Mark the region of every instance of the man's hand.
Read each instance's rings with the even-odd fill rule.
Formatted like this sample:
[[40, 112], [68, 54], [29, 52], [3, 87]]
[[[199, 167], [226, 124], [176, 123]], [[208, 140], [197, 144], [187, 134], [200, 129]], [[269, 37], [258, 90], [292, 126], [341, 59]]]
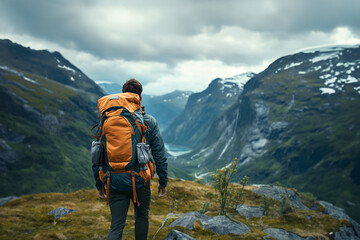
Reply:
[[166, 195], [166, 187], [164, 187], [159, 184], [158, 188], [158, 192], [159, 194], [160, 192], [159, 197], [162, 197]]
[[106, 200], [106, 197], [102, 190], [98, 190], [98, 194], [99, 198]]

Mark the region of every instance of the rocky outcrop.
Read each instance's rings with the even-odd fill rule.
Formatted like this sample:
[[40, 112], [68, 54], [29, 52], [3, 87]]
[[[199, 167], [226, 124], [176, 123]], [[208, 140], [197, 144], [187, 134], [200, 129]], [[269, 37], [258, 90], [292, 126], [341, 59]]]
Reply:
[[275, 200], [279, 201], [286, 197], [290, 199], [293, 208], [301, 210], [311, 210], [303, 204], [301, 198], [297, 193], [292, 190], [286, 189], [282, 187], [278, 186], [261, 185], [258, 189], [252, 191], [262, 196], [269, 198], [271, 197]]
[[360, 237], [357, 235], [352, 227], [349, 227], [345, 225], [343, 225], [339, 230], [339, 231], [335, 233], [335, 235], [334, 240], [360, 240]]
[[172, 230], [169, 234], [164, 240], [195, 240], [195, 238], [193, 238], [190, 236], [182, 232], [178, 231], [174, 229], [172, 229]]
[[11, 201], [18, 199], [18, 197], [14, 196], [7, 196], [9, 197], [0, 198], [0, 206], [1, 206]]
[[64, 207], [61, 207], [57, 208], [49, 212], [48, 211], [48, 215], [54, 215], [54, 220], [58, 220], [57, 219], [65, 216], [70, 213], [75, 212], [79, 211], [78, 210], [63, 208]]
[[289, 232], [286, 231], [282, 229], [268, 228], [263, 231], [268, 234], [268, 235], [263, 238], [264, 239], [272, 239], [285, 240], [283, 239], [290, 240], [313, 240], [314, 238], [310, 236], [305, 238], [301, 237], [296, 234]]
[[220, 216], [210, 217], [206, 215], [195, 212], [191, 212], [185, 214], [170, 224], [169, 227], [182, 226], [190, 230], [193, 230], [193, 221], [199, 220], [202, 225], [204, 229], [209, 229], [214, 232], [218, 234], [246, 234], [250, 230], [245, 224], [241, 223], [237, 223], [232, 221], [224, 216]]
[[243, 205], [239, 205], [236, 207], [236, 211], [240, 214], [239, 215], [243, 216], [247, 219], [249, 219], [255, 217], [262, 217], [266, 214], [265, 213], [264, 209], [256, 206], [249, 206]]
[[247, 234], [250, 229], [244, 224], [242, 223], [237, 223], [232, 221], [228, 218], [225, 216], [216, 216], [207, 220], [200, 221], [205, 229], [209, 229], [214, 232], [218, 234], [224, 235], [225, 234], [236, 234], [238, 235], [243, 234]]
[[[348, 234], [350, 234], [352, 232], [354, 233], [353, 237], [357, 237], [360, 238], [360, 224], [358, 223], [349, 216], [348, 216], [344, 210], [344, 209], [338, 207], [328, 202], [324, 201], [319, 201], [320, 204], [324, 207], [324, 211], [323, 212], [332, 216], [337, 219], [341, 220], [345, 220], [349, 221], [352, 225], [352, 227], [353, 231], [346, 229], [346, 226], [343, 226], [340, 230], [338, 235], [341, 236]], [[343, 238], [338, 238], [341, 239]]]
[[193, 230], [193, 222], [197, 220], [203, 221], [211, 219], [212, 218], [208, 216], [200, 213], [198, 212], [191, 212], [183, 215], [170, 224], [169, 227], [182, 226], [190, 230]]

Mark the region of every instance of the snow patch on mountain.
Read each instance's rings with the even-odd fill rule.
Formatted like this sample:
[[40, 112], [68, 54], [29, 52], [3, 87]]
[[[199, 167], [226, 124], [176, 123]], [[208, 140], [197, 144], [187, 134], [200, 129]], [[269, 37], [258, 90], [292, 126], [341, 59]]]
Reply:
[[292, 63], [285, 66], [284, 70], [286, 70], [293, 67], [301, 65], [303, 62], [300, 62], [296, 63]]
[[220, 81], [223, 85], [229, 87], [233, 87], [231, 86], [233, 85], [228, 83], [233, 83], [237, 84], [240, 89], [243, 89], [243, 87], [246, 83], [249, 80], [256, 75], [255, 73], [251, 72], [247, 72], [245, 73], [236, 75], [232, 77], [225, 78]]
[[6, 66], [1, 66], [0, 64], [0, 69], [10, 72], [17, 75], [18, 76], [25, 80], [34, 84], [40, 85], [39, 84], [37, 81], [25, 76], [22, 72], [19, 72], [10, 68]]
[[330, 88], [320, 88], [320, 90], [322, 93], [320, 94], [334, 94], [336, 91], [334, 89]]
[[337, 52], [333, 52], [331, 53], [322, 54], [318, 56], [317, 56], [312, 59], [309, 60], [313, 63], [314, 63], [318, 62], [323, 61], [334, 58], [339, 58], [339, 54], [341, 53]]
[[67, 66], [58, 64], [57, 67], [61, 68], [62, 69], [66, 69], [64, 70], [71, 71], [74, 75], [76, 72], [77, 71]]

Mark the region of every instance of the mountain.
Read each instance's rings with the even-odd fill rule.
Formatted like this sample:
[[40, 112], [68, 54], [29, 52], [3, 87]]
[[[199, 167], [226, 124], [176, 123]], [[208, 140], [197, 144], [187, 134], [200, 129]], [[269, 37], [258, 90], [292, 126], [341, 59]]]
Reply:
[[[350, 218], [343, 210], [329, 203], [309, 198], [308, 194], [302, 193], [298, 194], [295, 189], [288, 189], [276, 186], [245, 186], [243, 192], [244, 202], [235, 209], [228, 209], [228, 217], [218, 215], [219, 205], [215, 191], [210, 185], [173, 179], [169, 179], [168, 186], [168, 195], [160, 198], [152, 195], [149, 216], [149, 239], [249, 239], [315, 239], [333, 239], [337, 240], [350, 239], [358, 239], [360, 235], [360, 225]], [[0, 239], [106, 239], [110, 225], [111, 215], [108, 207], [104, 201], [99, 199], [96, 190], [80, 190], [72, 193], [47, 193], [27, 195], [11, 201], [1, 206], [0, 217], [7, 221], [0, 221]], [[128, 239], [135, 239], [134, 232], [134, 211], [130, 208], [127, 219], [127, 224], [124, 229], [124, 236]], [[185, 234], [193, 238], [175, 237], [166, 237], [174, 233]], [[156, 180], [150, 185], [153, 193], [157, 191], [158, 184]], [[268, 195], [264, 195], [264, 189]], [[308, 207], [314, 207], [311, 211]]]
[[115, 83], [104, 81], [98, 81], [96, 82], [106, 93], [107, 94], [112, 94], [121, 93], [122, 91], [122, 85]]
[[[142, 105], [145, 106], [145, 111], [150, 114], [156, 118], [158, 123], [161, 130], [164, 130], [172, 121], [176, 117], [184, 110], [186, 104], [189, 97], [192, 93], [191, 91], [181, 91], [177, 90], [170, 93], [158, 96], [142, 94]], [[122, 85], [116, 83], [106, 82], [96, 82], [107, 94], [113, 94], [122, 92]]]
[[53, 80], [62, 84], [99, 95], [103, 95], [104, 93], [95, 82], [88, 78], [83, 72], [68, 61], [58, 52], [51, 53], [46, 50], [36, 51], [29, 48], [26, 48], [9, 40], [0, 40], [0, 66], [5, 66], [17, 70], [44, 77]]
[[160, 128], [162, 130], [166, 129], [169, 125], [184, 109], [189, 97], [193, 93], [190, 91], [181, 91], [177, 90], [170, 93], [158, 96], [148, 95], [142, 95], [142, 105], [145, 106], [145, 111], [150, 114], [156, 118]]
[[278, 181], [283, 184], [296, 187], [301, 191], [311, 192], [344, 208], [356, 219], [360, 219], [360, 45], [353, 46], [338, 46], [306, 50], [277, 59], [265, 70], [248, 81], [236, 104], [212, 123], [211, 130], [193, 152], [171, 163], [185, 171], [195, 173], [199, 176], [205, 176], [206, 172], [238, 158], [240, 162], [239, 176], [248, 175], [253, 182], [273, 183]]
[[15, 195], [54, 191], [59, 192], [94, 187], [94, 183], [92, 175], [89, 149], [91, 141], [90, 132], [91, 126], [98, 121], [96, 111], [96, 100], [102, 96], [103, 92], [97, 85], [76, 67], [58, 53], [51, 53], [45, 50], [38, 51], [23, 47], [8, 40], [0, 40], [0, 47], [0, 139], [0, 174], [1, 180], [0, 185], [1, 191], [0, 196]]
[[231, 78], [216, 78], [209, 84], [208, 88], [201, 92], [192, 94], [189, 98], [184, 110], [169, 126], [164, 133], [165, 142], [175, 145], [181, 145], [193, 148], [204, 140], [213, 120], [223, 112], [231, 107], [236, 101], [243, 88], [243, 85], [256, 74], [250, 72], [234, 76]]

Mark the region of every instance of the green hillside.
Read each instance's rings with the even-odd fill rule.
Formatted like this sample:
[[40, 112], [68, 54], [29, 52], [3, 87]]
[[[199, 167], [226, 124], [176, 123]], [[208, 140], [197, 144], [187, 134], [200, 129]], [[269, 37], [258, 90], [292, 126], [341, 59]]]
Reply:
[[97, 95], [69, 87], [49, 79], [8, 68], [1, 68], [0, 73], [0, 91], [1, 105], [0, 110], [1, 156], [1, 179], [0, 186], [2, 190], [0, 196], [17, 195], [52, 191], [61, 192], [92, 187], [93, 185], [91, 167], [89, 156], [89, 144], [91, 140], [89, 133], [91, 125], [97, 121], [94, 105]]

